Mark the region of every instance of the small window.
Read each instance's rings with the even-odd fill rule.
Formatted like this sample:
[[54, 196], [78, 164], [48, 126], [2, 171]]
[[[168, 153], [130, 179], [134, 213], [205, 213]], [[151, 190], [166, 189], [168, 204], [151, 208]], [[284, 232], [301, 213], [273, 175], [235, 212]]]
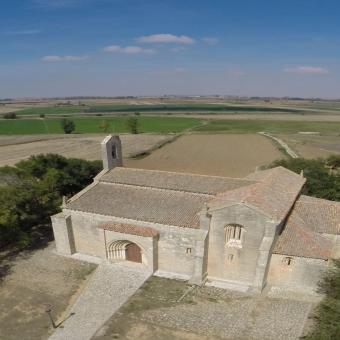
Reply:
[[239, 225], [227, 225], [225, 228], [225, 245], [229, 247], [233, 247], [242, 248], [242, 244], [243, 228]]
[[192, 248], [187, 248], [186, 250], [186, 254], [191, 254], [192, 252]]
[[291, 257], [286, 257], [283, 259], [283, 263], [288, 266], [292, 264], [293, 258]]

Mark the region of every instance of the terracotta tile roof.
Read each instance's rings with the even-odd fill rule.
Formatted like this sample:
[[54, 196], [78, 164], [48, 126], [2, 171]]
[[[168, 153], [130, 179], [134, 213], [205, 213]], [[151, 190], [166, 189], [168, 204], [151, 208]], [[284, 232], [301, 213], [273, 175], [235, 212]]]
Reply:
[[242, 179], [230, 178], [215, 176], [210, 176], [162, 171], [154, 170], [135, 169], [120, 167], [116, 167], [101, 177], [100, 181], [105, 182], [121, 184], [165, 189], [214, 195], [223, 192], [255, 183], [253, 181]]
[[255, 207], [273, 219], [280, 222], [288, 215], [305, 182], [305, 179], [291, 171], [282, 167], [278, 167], [268, 170], [260, 171], [246, 178], [258, 181], [257, 183], [226, 192], [216, 196], [216, 198], [209, 203], [209, 207], [212, 208], [239, 203], [243, 203]]
[[340, 234], [340, 202], [335, 202], [317, 198], [302, 195], [297, 201], [294, 207], [294, 211], [296, 211], [303, 220], [308, 227], [312, 230], [319, 233], [334, 234]]
[[126, 234], [130, 234], [145, 237], [154, 237], [158, 235], [158, 231], [150, 227], [145, 227], [128, 224], [118, 223], [106, 223], [98, 226], [98, 228], [117, 232]]
[[273, 250], [273, 253], [290, 256], [294, 256], [312, 258], [325, 259], [329, 259], [331, 255], [332, 245], [333, 245], [331, 241], [319, 234], [309, 229], [296, 211], [293, 211], [288, 219], [287, 223], [284, 230], [278, 238]]
[[127, 218], [142, 221], [192, 228], [199, 228], [199, 218], [197, 213], [201, 211], [205, 203], [211, 200], [212, 196], [176, 191], [141, 187], [126, 185], [102, 183], [100, 182], [82, 195], [67, 204], [66, 208], [69, 209], [123, 218]]

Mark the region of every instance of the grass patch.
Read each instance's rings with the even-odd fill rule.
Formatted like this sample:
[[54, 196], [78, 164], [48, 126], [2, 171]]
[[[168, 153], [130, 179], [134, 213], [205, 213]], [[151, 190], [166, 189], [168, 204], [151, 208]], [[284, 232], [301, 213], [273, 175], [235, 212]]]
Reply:
[[[53, 133], [56, 134], [62, 134], [64, 133], [61, 127], [61, 119], [21, 119], [17, 120], [4, 120], [0, 121], [0, 134], [4, 135], [45, 134]], [[156, 117], [142, 117], [138, 118], [139, 124], [139, 129], [141, 133], [160, 133], [181, 132], [185, 130], [199, 125], [201, 120], [194, 118], [170, 117]], [[105, 117], [104, 119], [101, 117], [78, 117], [72, 119], [76, 126], [75, 133], [103, 133], [102, 129], [100, 129], [100, 125], [104, 120], [108, 122], [110, 126], [111, 132], [116, 133], [129, 132], [126, 122], [130, 118], [127, 116], [120, 116], [118, 117]]]
[[209, 132], [241, 133], [256, 133], [262, 131], [272, 133], [297, 133], [301, 131], [318, 132], [326, 134], [340, 134], [340, 122], [323, 122], [293, 121], [289, 121], [251, 120], [211, 120], [205, 125], [196, 127], [194, 131]]

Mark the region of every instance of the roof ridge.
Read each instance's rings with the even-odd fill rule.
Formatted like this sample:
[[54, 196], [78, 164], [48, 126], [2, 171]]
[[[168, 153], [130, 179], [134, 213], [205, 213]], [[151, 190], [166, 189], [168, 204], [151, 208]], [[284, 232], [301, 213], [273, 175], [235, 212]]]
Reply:
[[114, 185], [120, 186], [131, 187], [142, 190], [141, 189], [145, 190], [146, 189], [158, 191], [171, 192], [175, 192], [184, 194], [188, 194], [198, 196], [211, 197], [211, 198], [216, 196], [217, 195], [204, 193], [180, 190], [165, 188], [146, 186], [135, 184], [123, 183], [100, 181], [99, 185], [100, 184], [115, 186]]
[[136, 171], [142, 171], [153, 172], [166, 173], [178, 175], [183, 175], [197, 177], [201, 177], [216, 178], [223, 179], [240, 180], [248, 182], [254, 182], [254, 180], [247, 179], [246, 177], [241, 178], [239, 177], [229, 177], [225, 176], [209, 175], [202, 174], [190, 173], [179, 171], [181, 172], [152, 169], [132, 168], [130, 167], [117, 167], [111, 170], [120, 169], [124, 169]]

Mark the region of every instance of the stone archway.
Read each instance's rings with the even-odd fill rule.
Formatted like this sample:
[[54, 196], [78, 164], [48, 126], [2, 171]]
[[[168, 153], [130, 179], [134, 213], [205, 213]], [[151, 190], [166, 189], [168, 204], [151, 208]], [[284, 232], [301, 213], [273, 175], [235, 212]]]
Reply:
[[125, 240], [121, 240], [119, 241], [114, 241], [109, 244], [107, 248], [107, 251], [108, 259], [113, 260], [122, 260], [134, 262], [138, 263], [142, 263], [142, 249], [136, 244], [132, 242]]

